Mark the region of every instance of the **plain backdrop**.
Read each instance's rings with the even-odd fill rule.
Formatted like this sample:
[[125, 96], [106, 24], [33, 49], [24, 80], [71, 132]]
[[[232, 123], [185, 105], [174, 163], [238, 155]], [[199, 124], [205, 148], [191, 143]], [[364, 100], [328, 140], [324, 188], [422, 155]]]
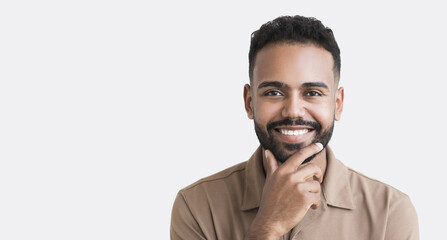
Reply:
[[421, 239], [441, 239], [446, 235], [444, 218], [447, 213], [445, 137], [446, 133], [446, 70], [447, 38], [445, 25], [447, 19], [442, 1], [266, 1], [118, 1], [81, 0], [77, 1], [18, 1], [0, 2], [0, 239], [169, 239], [170, 216], [172, 204], [178, 190], [202, 178], [248, 159], [258, 146], [252, 122], [246, 117], [242, 95], [243, 85], [248, 82], [248, 50], [251, 33], [264, 23], [281, 15], [300, 15], [316, 17], [333, 30], [340, 47], [342, 60], [341, 85], [345, 87], [345, 104], [341, 121], [336, 123], [334, 135], [330, 143], [337, 157], [349, 167], [393, 186], [409, 195], [419, 214]]

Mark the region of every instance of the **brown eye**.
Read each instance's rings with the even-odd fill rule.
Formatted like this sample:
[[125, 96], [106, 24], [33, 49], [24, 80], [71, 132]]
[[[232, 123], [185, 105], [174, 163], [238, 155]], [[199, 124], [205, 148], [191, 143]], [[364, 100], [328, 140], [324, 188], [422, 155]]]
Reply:
[[281, 96], [283, 95], [280, 91], [272, 90], [273, 91], [269, 91], [264, 94], [266, 96]]
[[320, 92], [316, 91], [310, 91], [305, 94], [308, 96], [312, 96], [313, 97], [318, 96], [322, 96], [322, 94]]

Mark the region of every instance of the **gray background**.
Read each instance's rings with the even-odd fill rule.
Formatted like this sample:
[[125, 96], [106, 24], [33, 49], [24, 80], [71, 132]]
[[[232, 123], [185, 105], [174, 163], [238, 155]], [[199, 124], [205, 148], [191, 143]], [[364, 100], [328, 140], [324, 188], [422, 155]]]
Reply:
[[421, 239], [440, 239], [444, 232], [442, 218], [446, 213], [444, 137], [446, 133], [445, 60], [446, 56], [445, 9], [440, 1], [378, 1], [363, 3], [356, 1], [278, 1], [265, 3], [258, 1], [229, 1], [213, 3], [209, 1], [166, 1], [155, 4], [148, 1], [94, 1], [1, 1], [0, 9], [0, 239], [168, 239], [171, 207], [177, 191], [199, 179], [248, 159], [258, 145], [252, 122], [246, 116], [243, 105], [242, 90], [248, 79], [248, 49], [251, 32], [267, 21], [281, 15], [296, 14], [317, 17], [334, 31], [342, 52], [341, 85], [345, 87], [345, 105], [341, 121], [337, 122], [331, 145], [337, 157], [348, 166], [369, 176], [389, 184], [410, 195], [419, 215]]

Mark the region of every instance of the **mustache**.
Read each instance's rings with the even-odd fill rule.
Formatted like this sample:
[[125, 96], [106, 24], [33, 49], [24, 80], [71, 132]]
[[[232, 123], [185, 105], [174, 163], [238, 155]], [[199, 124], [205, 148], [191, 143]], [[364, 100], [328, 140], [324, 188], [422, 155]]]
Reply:
[[279, 126], [287, 126], [302, 125], [309, 126], [313, 128], [318, 132], [320, 132], [321, 128], [321, 126], [318, 122], [308, 121], [305, 120], [301, 118], [293, 119], [289, 118], [285, 118], [285, 119], [278, 121], [272, 122], [267, 124], [267, 131], [270, 131], [275, 128]]

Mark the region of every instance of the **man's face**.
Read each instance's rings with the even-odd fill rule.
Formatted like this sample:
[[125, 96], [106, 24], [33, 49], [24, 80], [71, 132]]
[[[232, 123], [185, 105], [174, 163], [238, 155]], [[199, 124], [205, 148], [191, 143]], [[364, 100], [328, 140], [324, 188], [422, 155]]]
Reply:
[[342, 111], [343, 101], [343, 88], [337, 89], [338, 85], [334, 76], [332, 55], [326, 50], [311, 44], [295, 44], [282, 43], [267, 45], [258, 52], [253, 72], [252, 86], [246, 85], [244, 91], [245, 106], [249, 118], [254, 120], [256, 133], [261, 144], [264, 149], [270, 149], [277, 159], [283, 162], [300, 149], [312, 143], [321, 142], [325, 148], [331, 137], [335, 120], [339, 120]]

